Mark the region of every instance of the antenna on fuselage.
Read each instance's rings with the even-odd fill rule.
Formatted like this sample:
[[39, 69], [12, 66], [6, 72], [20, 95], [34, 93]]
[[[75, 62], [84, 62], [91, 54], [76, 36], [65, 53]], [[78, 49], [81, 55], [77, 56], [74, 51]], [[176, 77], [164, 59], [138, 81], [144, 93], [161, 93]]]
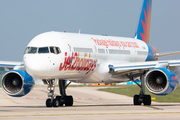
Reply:
[[79, 34], [80, 34], [81, 30], [80, 28], [79, 30]]

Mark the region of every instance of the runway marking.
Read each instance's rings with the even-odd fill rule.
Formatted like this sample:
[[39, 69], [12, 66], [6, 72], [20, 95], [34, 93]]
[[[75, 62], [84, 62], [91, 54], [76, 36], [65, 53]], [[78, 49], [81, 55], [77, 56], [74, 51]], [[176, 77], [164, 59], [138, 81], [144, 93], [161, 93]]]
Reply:
[[100, 98], [73, 98], [76, 100], [103, 100]]
[[65, 116], [80, 115], [119, 115], [134, 114], [180, 114], [180, 112], [143, 112], [145, 113], [141, 112], [136, 112], [138, 113], [86, 113], [82, 114], [84, 113], [80, 114], [76, 113], [78, 114], [40, 114], [36, 115], [38, 114], [26, 115], [0, 115], [0, 117], [23, 117], [32, 116], [30, 117], [35, 116]]
[[145, 108], [146, 107], [152, 108], [158, 110], [163, 110], [163, 109], [152, 106], [146, 106], [145, 104]]
[[27, 97], [24, 99], [49, 99], [46, 97], [42, 98], [38, 97]]
[[[103, 100], [100, 98], [72, 98], [75, 100]], [[42, 98], [38, 97], [27, 97], [24, 99], [49, 99], [46, 97]]]

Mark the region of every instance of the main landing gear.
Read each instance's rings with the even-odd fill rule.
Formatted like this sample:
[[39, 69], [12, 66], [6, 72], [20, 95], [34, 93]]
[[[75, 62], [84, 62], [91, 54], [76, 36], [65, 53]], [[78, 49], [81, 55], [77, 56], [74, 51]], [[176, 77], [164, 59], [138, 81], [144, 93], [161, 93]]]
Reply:
[[151, 96], [149, 95], [145, 95], [145, 88], [144, 79], [144, 75], [141, 75], [140, 80], [141, 78], [141, 85], [139, 85], [131, 76], [131, 80], [135, 82], [141, 89], [139, 95], [134, 95], [133, 101], [134, 105], [141, 105], [143, 103], [145, 105], [151, 105]]
[[55, 80], [44, 80], [42, 81], [46, 84], [48, 84], [48, 91], [49, 89], [48, 97], [50, 97], [52, 98], [48, 98], [46, 101], [46, 106], [49, 107], [54, 107], [63, 106], [65, 103], [65, 106], [72, 106], [73, 104], [73, 97], [71, 96], [67, 96], [66, 93], [66, 89], [67, 87], [70, 83], [66, 85], [65, 84], [65, 80], [59, 80], [59, 88], [61, 96], [56, 96], [55, 98], [54, 92], [55, 88], [54, 83], [55, 85]]

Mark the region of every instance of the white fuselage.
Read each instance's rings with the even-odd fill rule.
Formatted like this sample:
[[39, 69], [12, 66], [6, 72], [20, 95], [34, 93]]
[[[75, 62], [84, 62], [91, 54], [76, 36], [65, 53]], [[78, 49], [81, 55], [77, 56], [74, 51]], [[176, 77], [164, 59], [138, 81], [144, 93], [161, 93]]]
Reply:
[[[65, 80], [67, 79], [75, 82], [88, 83], [99, 83], [103, 82], [107, 83], [124, 81], [127, 79], [126, 77], [114, 78], [109, 74], [109, 70], [108, 65], [112, 64], [120, 63], [137, 62], [146, 61], [148, 54], [148, 47], [146, 43], [140, 40], [132, 38], [119, 37], [105, 36], [91, 35], [71, 33], [53, 32], [49, 32], [38, 35], [30, 42], [27, 47], [35, 49], [38, 49], [33, 53], [28, 52], [24, 54], [24, 63], [26, 71], [32, 76], [36, 78], [45, 79], [61, 79]], [[50, 48], [60, 48], [61, 53], [57, 54], [51, 52]], [[39, 53], [40, 49], [48, 46], [49, 52], [43, 53]]]

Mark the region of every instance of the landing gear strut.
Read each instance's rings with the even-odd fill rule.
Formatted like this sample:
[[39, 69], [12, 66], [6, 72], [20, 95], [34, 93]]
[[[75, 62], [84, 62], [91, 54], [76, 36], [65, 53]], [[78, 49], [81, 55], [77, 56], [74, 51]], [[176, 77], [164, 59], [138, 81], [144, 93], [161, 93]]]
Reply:
[[59, 106], [63, 106], [64, 103], [66, 107], [67, 106], [72, 106], [73, 104], [73, 97], [71, 96], [67, 96], [66, 93], [66, 89], [67, 87], [70, 83], [66, 85], [65, 84], [65, 80], [59, 80], [59, 88], [61, 96], [56, 96], [56, 98], [59, 102]]
[[64, 103], [66, 107], [67, 106], [72, 106], [73, 104], [73, 97], [71, 96], [67, 96], [66, 93], [66, 89], [67, 87], [70, 83], [66, 85], [65, 84], [65, 80], [59, 80], [59, 85], [60, 95], [62, 96], [56, 96], [55, 98], [54, 92], [55, 88], [54, 84], [57, 82], [54, 80], [43, 80], [44, 84], [47, 84], [48, 86], [48, 88], [47, 88], [49, 92], [48, 94], [48, 97], [51, 97], [46, 100], [46, 106], [49, 107], [54, 107], [63, 106]]
[[56, 98], [55, 100], [55, 96], [54, 94], [55, 86], [54, 85], [56, 81], [54, 80], [47, 80], [45, 81], [46, 80], [42, 81], [47, 84], [48, 84], [48, 88], [47, 88], [49, 92], [48, 94], [49, 95], [47, 96], [52, 98], [48, 98], [46, 101], [46, 106], [49, 107], [53, 107], [51, 106], [55, 107], [58, 107], [59, 106], [59, 102]]
[[135, 82], [141, 89], [139, 95], [134, 95], [133, 101], [134, 103], [134, 105], [141, 105], [143, 103], [145, 105], [151, 105], [151, 96], [149, 95], [145, 95], [145, 88], [144, 79], [144, 75], [141, 75], [140, 77], [141, 81], [141, 85], [138, 84], [133, 78], [132, 76], [131, 79], [131, 80]]

